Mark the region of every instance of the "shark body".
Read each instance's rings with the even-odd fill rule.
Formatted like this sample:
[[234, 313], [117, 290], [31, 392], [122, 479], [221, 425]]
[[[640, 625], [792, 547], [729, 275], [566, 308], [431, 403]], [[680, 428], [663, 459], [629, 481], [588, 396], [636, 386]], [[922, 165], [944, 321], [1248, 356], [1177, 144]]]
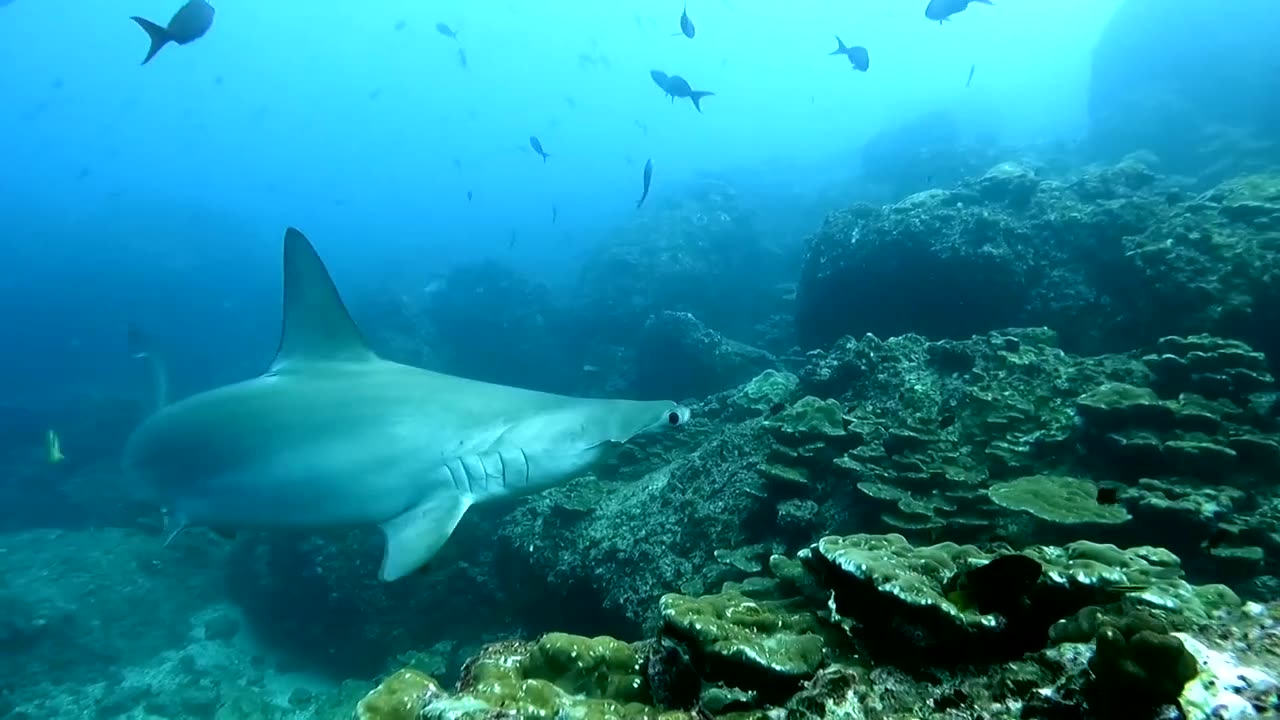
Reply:
[[320, 528], [377, 524], [384, 530], [386, 545], [379, 577], [390, 582], [413, 572], [440, 550], [470, 505], [495, 498], [534, 492], [575, 478], [607, 455], [609, 450], [643, 432], [685, 423], [690, 411], [674, 402], [575, 398], [476, 381], [386, 361], [368, 349], [319, 257], [303, 234], [291, 229], [285, 235], [284, 319], [279, 351], [268, 372], [256, 378], [204, 392], [159, 409], [134, 432], [125, 449], [125, 469], [165, 507], [172, 534], [189, 525], [256, 528]]

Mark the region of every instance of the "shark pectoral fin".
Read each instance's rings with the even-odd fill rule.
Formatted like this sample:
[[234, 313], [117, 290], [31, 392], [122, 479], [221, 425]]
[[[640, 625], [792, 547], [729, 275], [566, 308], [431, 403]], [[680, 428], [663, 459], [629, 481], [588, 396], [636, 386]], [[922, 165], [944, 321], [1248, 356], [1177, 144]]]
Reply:
[[434, 495], [415, 507], [381, 525], [386, 537], [386, 547], [378, 578], [384, 581], [394, 581], [411, 573], [429, 561], [439, 550], [448, 539], [471, 504], [468, 498], [453, 492], [442, 492]]

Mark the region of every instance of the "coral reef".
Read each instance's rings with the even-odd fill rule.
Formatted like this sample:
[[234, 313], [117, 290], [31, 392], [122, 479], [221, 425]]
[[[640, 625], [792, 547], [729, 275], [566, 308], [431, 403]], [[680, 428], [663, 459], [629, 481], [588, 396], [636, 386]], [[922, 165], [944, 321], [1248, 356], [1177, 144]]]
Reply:
[[[769, 574], [726, 583], [720, 592], [696, 597], [670, 593], [658, 602], [663, 620], [653, 638], [636, 643], [552, 633], [533, 641], [490, 644], [469, 661], [455, 690], [447, 693], [432, 678], [410, 669], [392, 675], [357, 705], [359, 719], [530, 717], [641, 718], [755, 720], [770, 718], [878, 717], [891, 716], [940, 717], [963, 708], [994, 719], [1032, 717], [1052, 706], [1069, 717], [1153, 717], [1157, 707], [1181, 702], [1205, 720], [1219, 707], [1205, 702], [1210, 687], [1220, 705], [1249, 695], [1259, 708], [1280, 709], [1271, 677], [1277, 665], [1276, 644], [1257, 644], [1249, 662], [1232, 657], [1236, 645], [1267, 627], [1257, 605], [1245, 606], [1224, 588], [1189, 586], [1172, 555], [1147, 546], [1129, 549], [1083, 542], [1064, 547], [1031, 546], [1016, 554], [1006, 549], [993, 553], [950, 543], [915, 548], [900, 536], [826, 537], [794, 558], [773, 555]], [[1241, 619], [1236, 637], [1213, 629], [1228, 616]], [[959, 575], [963, 589], [948, 591]]]
[[1275, 314], [1280, 296], [1280, 205], [1273, 176], [1230, 181], [1196, 198], [1182, 197], [1134, 159], [1113, 167], [1094, 168], [1062, 181], [1046, 179], [1029, 166], [1004, 162], [950, 190], [929, 190], [884, 207], [861, 204], [833, 213], [809, 241], [797, 295], [796, 328], [802, 345], [823, 348], [842, 336], [869, 333], [885, 338], [915, 332], [933, 339], [961, 338], [1009, 327], [1049, 326], [1060, 334], [1064, 349], [1086, 353], [1121, 351], [1152, 343], [1162, 336], [1206, 333], [1244, 340], [1275, 356], [1274, 337], [1265, 319]]

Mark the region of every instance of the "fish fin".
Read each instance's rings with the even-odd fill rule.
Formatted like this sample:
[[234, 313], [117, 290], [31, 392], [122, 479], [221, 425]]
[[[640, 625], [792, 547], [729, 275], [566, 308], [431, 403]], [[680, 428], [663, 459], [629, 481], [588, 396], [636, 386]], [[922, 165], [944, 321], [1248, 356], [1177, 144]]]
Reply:
[[181, 514], [166, 512], [163, 519], [163, 532], [164, 536], [163, 545], [168, 546], [187, 526], [186, 519]]
[[144, 59], [141, 64], [145, 66], [159, 51], [159, 50], [171, 40], [166, 28], [139, 16], [132, 16], [131, 19], [139, 25], [148, 35], [151, 43], [148, 51]]
[[281, 336], [276, 356], [270, 368], [271, 372], [280, 372], [296, 365], [311, 362], [339, 361], [354, 362], [377, 360], [377, 355], [370, 350], [344, 304], [325, 266], [308, 239], [298, 230], [288, 227], [284, 239], [283, 316]]
[[839, 36], [835, 36], [838, 44], [838, 48], [834, 51], [828, 54], [830, 55], [837, 55], [846, 54], [848, 49]]
[[436, 493], [418, 505], [381, 525], [386, 538], [386, 545], [379, 575], [380, 580], [389, 582], [407, 576], [426, 563], [435, 555], [448, 539], [471, 504], [468, 498], [459, 493], [446, 491]]
[[154, 352], [150, 341], [146, 334], [139, 326], [130, 322], [127, 329], [127, 335], [128, 353], [132, 358], [145, 360], [151, 372], [152, 378], [152, 393], [153, 411], [164, 407], [168, 401], [168, 372], [163, 358]]
[[703, 97], [712, 96], [716, 93], [707, 91], [691, 91], [690, 98], [698, 112], [701, 113], [700, 101]]

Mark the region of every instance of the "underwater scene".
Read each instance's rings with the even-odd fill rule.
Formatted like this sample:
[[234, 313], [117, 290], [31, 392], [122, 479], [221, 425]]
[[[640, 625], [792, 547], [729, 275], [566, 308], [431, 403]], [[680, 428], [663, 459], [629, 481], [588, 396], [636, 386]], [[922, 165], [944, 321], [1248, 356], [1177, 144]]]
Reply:
[[809, 0], [782, 4], [749, 0], [0, 0], [0, 720], [1241, 720], [1280, 717], [1280, 19], [1274, 0]]

